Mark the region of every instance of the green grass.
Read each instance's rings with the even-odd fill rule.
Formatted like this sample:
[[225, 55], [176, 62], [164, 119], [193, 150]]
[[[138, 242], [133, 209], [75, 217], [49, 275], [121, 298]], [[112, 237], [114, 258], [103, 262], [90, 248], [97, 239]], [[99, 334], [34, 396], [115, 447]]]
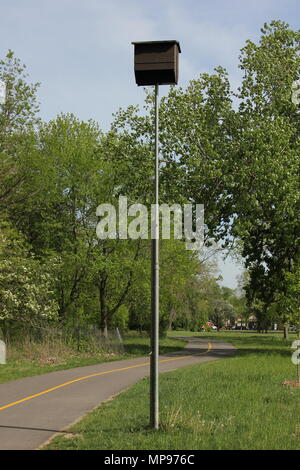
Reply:
[[[148, 355], [150, 351], [150, 340], [147, 335], [134, 332], [130, 332], [124, 336], [124, 353], [106, 353], [102, 351], [96, 352], [78, 352], [63, 348], [51, 347], [43, 345], [28, 344], [25, 352], [24, 348], [18, 349], [14, 348], [12, 351], [8, 351], [8, 359], [5, 365], [0, 364], [0, 383], [2, 383], [24, 377], [38, 375], [54, 371], [67, 369], [123, 359]], [[160, 353], [162, 354], [179, 350], [185, 345], [185, 341], [174, 338], [163, 338], [160, 343]]]
[[67, 435], [57, 437], [48, 445], [47, 449], [93, 449], [116, 450], [136, 449], [167, 450], [220, 449], [300, 449], [300, 389], [282, 386], [282, 381], [295, 379], [295, 367], [292, 363], [290, 344], [294, 336], [287, 342], [279, 334], [269, 334], [265, 335], [248, 333], [227, 332], [206, 334], [200, 336], [231, 342], [239, 349], [235, 357], [209, 363], [191, 366], [160, 375], [160, 428], [158, 432], [149, 429], [149, 379], [143, 380], [111, 401], [104, 404], [89, 414], [79, 423], [72, 427]]

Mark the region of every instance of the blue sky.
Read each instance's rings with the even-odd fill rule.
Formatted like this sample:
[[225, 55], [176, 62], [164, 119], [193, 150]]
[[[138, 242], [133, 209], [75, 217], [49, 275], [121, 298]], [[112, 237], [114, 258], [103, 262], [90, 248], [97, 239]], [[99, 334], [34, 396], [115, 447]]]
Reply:
[[[103, 130], [107, 130], [112, 120], [112, 115], [120, 107], [143, 103], [144, 91], [135, 85], [133, 70], [133, 41], [175, 39], [180, 41], [182, 52], [180, 56], [180, 85], [185, 86], [189, 80], [195, 78], [202, 72], [212, 72], [215, 66], [222, 65], [228, 70], [232, 86], [237, 87], [240, 81], [238, 62], [239, 51], [247, 39], [257, 40], [264, 22], [278, 19], [288, 22], [293, 29], [299, 29], [299, 3], [295, 0], [151, 0], [51, 0], [0, 0], [0, 54], [2, 58], [10, 48], [27, 66], [31, 82], [41, 82], [38, 98], [41, 103], [41, 117], [45, 120], [53, 119], [59, 112], [72, 112], [82, 120], [93, 119], [98, 121]], [[241, 269], [228, 260], [222, 268], [225, 285], [235, 287], [235, 277]], [[162, 87], [162, 94], [167, 93], [168, 87]]]

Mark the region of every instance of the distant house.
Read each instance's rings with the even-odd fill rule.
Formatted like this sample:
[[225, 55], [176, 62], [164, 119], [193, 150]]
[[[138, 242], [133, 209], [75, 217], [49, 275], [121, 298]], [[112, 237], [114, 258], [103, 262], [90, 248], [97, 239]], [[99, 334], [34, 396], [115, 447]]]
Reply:
[[257, 320], [255, 316], [256, 315], [251, 314], [248, 318], [247, 320], [246, 320], [242, 318], [241, 317], [236, 319], [235, 325], [239, 327], [246, 327], [250, 329], [255, 329], [257, 325]]
[[255, 315], [251, 314], [248, 319], [248, 328], [253, 329], [255, 329], [257, 326], [257, 319]]

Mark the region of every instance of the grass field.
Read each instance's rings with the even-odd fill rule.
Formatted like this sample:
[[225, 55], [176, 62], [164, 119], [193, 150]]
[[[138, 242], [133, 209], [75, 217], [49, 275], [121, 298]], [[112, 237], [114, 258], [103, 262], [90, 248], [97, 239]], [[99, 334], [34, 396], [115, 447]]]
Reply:
[[[235, 357], [209, 363], [191, 366], [160, 375], [160, 428], [158, 432], [149, 429], [149, 380], [145, 379], [89, 414], [82, 421], [71, 428], [68, 434], [57, 437], [48, 445], [47, 449], [78, 449], [132, 450], [139, 449], [148, 450], [239, 449], [300, 449], [300, 389], [283, 386], [282, 381], [294, 379], [296, 372], [291, 360], [291, 352], [290, 345], [294, 335], [287, 342], [278, 334], [257, 334], [249, 333], [226, 332], [220, 333], [200, 334], [204, 337], [231, 342], [239, 349]], [[184, 336], [192, 333], [179, 332]]]
[[[135, 332], [131, 332], [123, 337], [124, 350], [123, 354], [104, 352], [77, 352], [56, 344], [40, 344], [30, 343], [25, 347], [8, 349], [8, 359], [5, 365], [0, 364], [0, 383], [28, 376], [32, 376], [54, 371], [95, 364], [110, 361], [148, 355], [150, 351], [150, 338], [146, 335]], [[162, 354], [179, 350], [185, 345], [185, 341], [174, 338], [164, 338], [160, 344], [160, 353]]]

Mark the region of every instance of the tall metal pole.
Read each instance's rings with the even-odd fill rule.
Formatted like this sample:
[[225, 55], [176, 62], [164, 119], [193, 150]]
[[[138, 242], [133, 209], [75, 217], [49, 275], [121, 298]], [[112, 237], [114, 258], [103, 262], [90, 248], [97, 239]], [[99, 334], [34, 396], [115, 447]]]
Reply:
[[155, 429], [159, 429], [159, 372], [158, 367], [159, 345], [159, 170], [158, 147], [158, 141], [159, 137], [158, 128], [159, 120], [158, 105], [159, 85], [155, 85], [155, 208], [153, 224], [152, 239], [152, 277], [151, 308], [152, 312], [151, 327], [151, 348], [150, 371], [150, 426]]

